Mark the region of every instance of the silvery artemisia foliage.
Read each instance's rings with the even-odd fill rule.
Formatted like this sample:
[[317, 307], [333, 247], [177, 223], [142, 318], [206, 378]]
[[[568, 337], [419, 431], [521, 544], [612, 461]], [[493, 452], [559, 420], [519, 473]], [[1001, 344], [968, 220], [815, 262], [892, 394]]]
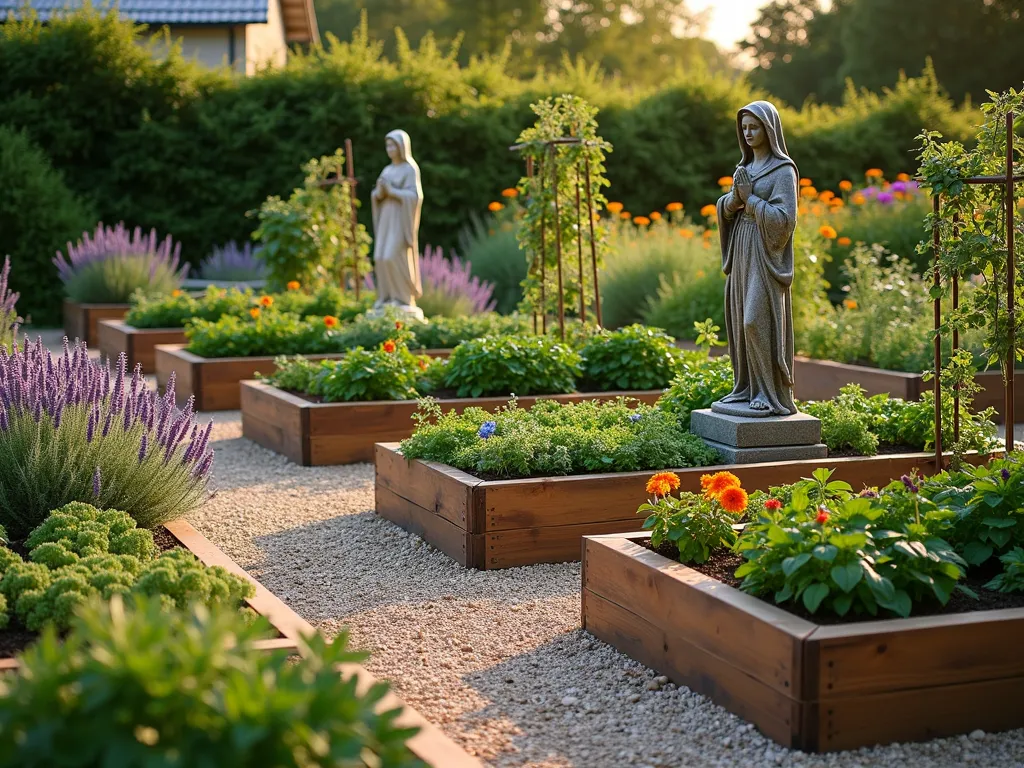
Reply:
[[175, 406], [173, 378], [162, 397], [148, 388], [138, 367], [129, 377], [124, 354], [119, 357], [115, 371], [89, 360], [85, 344], [70, 346], [65, 338], [63, 353], [52, 355], [38, 339], [34, 344], [26, 340], [22, 349], [11, 352], [0, 348], [0, 477], [0, 521], [15, 538], [28, 532], [52, 510], [75, 500], [128, 512], [145, 528], [186, 514], [204, 500], [214, 454], [209, 445], [212, 422], [202, 429], [195, 421], [191, 399], [182, 411]]

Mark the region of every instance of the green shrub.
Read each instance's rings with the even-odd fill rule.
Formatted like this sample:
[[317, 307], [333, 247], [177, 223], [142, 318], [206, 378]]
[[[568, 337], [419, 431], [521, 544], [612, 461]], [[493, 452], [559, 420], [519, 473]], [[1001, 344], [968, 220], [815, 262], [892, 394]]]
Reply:
[[428, 357], [415, 355], [409, 351], [407, 344], [410, 335], [406, 332], [396, 335], [395, 339], [386, 341], [376, 349], [368, 350], [358, 347], [347, 352], [340, 360], [323, 362], [310, 383], [308, 393], [321, 396], [326, 402], [405, 400], [414, 399], [424, 393], [421, 382], [430, 364]]
[[[21, 293], [21, 312], [37, 324], [56, 323], [60, 316], [60, 302], [62, 294], [52, 260], [53, 254], [94, 224], [95, 218], [88, 206], [69, 190], [59, 172], [55, 171], [46, 155], [25, 133], [0, 124], [0, 203], [0, 257], [9, 254], [13, 262], [12, 282]], [[5, 109], [0, 105], [0, 123]], [[11, 96], [16, 92], [3, 91]]]
[[250, 289], [243, 292], [235, 288], [221, 289], [210, 286], [202, 296], [196, 297], [179, 290], [167, 294], [148, 297], [144, 295], [136, 296], [124, 322], [130, 326], [142, 329], [165, 328], [182, 328], [191, 319], [214, 322], [223, 316], [243, 316], [255, 303]]
[[986, 584], [986, 588], [1003, 592], [1024, 592], [1024, 549], [1015, 546], [1011, 551], [1001, 556], [1000, 560], [1004, 568], [1003, 572], [999, 574]]
[[710, 357], [703, 353], [691, 353], [684, 356], [681, 369], [657, 403], [659, 409], [676, 417], [683, 429], [689, 429], [691, 411], [699, 409], [710, 408], [711, 404], [730, 393], [734, 385], [731, 363], [728, 356]]
[[560, 394], [575, 391], [577, 378], [580, 372], [580, 355], [569, 346], [545, 337], [523, 336], [486, 336], [481, 338], [464, 341], [455, 348], [446, 366], [445, 385], [456, 390], [458, 397], [473, 397], [507, 395]]
[[59, 765], [82, 768], [103, 765], [215, 765], [226, 768], [296, 768], [362, 764], [393, 768], [421, 766], [404, 745], [416, 730], [396, 726], [398, 710], [376, 711], [388, 687], [379, 683], [360, 693], [356, 677], [339, 675], [338, 666], [365, 658], [347, 651], [347, 633], [328, 643], [316, 635], [305, 641], [301, 660], [293, 662], [285, 652], [266, 653], [256, 643], [271, 636], [265, 620], [247, 626], [236, 610], [192, 608], [189, 613], [163, 610], [159, 601], [138, 599], [134, 608], [115, 598], [108, 606], [92, 603], [75, 621], [71, 632], [61, 641], [54, 630], [47, 630], [38, 644], [21, 656], [24, 672], [0, 682], [0, 766], [30, 768]]
[[528, 256], [519, 248], [515, 220], [515, 208], [506, 208], [496, 216], [483, 219], [474, 213], [470, 213], [468, 222], [458, 235], [459, 252], [470, 266], [470, 274], [494, 286], [493, 298], [496, 303], [496, 311], [502, 314], [510, 314], [516, 310], [523, 298], [522, 281], [526, 278], [528, 269]]
[[682, 430], [672, 416], [641, 404], [634, 408], [621, 397], [617, 402], [562, 404], [553, 401], [541, 401], [528, 410], [518, 408], [515, 400], [493, 414], [478, 408], [468, 408], [462, 414], [442, 412], [436, 402], [422, 401], [414, 434], [400, 445], [406, 458], [436, 461], [470, 472], [504, 478], [638, 470], [711, 465], [717, 460], [717, 454], [696, 437]]
[[644, 322], [655, 327], [663, 327], [677, 337], [691, 340], [695, 339], [694, 322], [711, 317], [718, 325], [725, 326], [724, 307], [724, 294], [725, 278], [719, 269], [706, 273], [699, 272], [692, 277], [676, 274], [670, 280], [663, 277], [653, 297], [649, 298], [647, 306], [641, 313]]
[[682, 362], [682, 353], [674, 345], [674, 339], [658, 329], [637, 325], [632, 325], [616, 331], [600, 333], [594, 336], [582, 347], [584, 391], [631, 390], [649, 390], [665, 388], [672, 381]]
[[255, 307], [251, 310], [256, 316], [223, 316], [215, 321], [193, 320], [186, 329], [187, 351], [202, 357], [235, 357], [319, 354], [341, 350], [339, 332], [325, 325], [323, 320], [303, 320], [298, 315], [271, 310], [262, 310]]

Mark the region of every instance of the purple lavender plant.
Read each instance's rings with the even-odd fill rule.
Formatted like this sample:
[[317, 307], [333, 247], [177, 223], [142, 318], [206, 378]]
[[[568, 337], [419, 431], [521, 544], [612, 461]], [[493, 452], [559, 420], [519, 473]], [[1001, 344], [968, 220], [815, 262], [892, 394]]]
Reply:
[[0, 477], [4, 478], [0, 493], [0, 521], [16, 538], [27, 533], [55, 509], [75, 500], [129, 512], [141, 526], [150, 527], [186, 514], [206, 499], [213, 453], [209, 448], [210, 428], [201, 431], [195, 422], [191, 401], [180, 411], [175, 404], [173, 379], [162, 398], [148, 388], [139, 368], [129, 377], [124, 354], [119, 357], [115, 372], [90, 360], [84, 343], [71, 347], [65, 339], [63, 353], [54, 357], [38, 340], [32, 344], [26, 337], [23, 349], [10, 352], [0, 347]]
[[20, 319], [17, 314], [15, 306], [20, 294], [11, 291], [8, 284], [10, 271], [10, 257], [6, 256], [3, 267], [0, 271], [0, 348], [11, 349], [16, 341]]
[[203, 261], [199, 269], [200, 278], [209, 280], [240, 281], [265, 279], [267, 271], [266, 263], [258, 258], [259, 248], [254, 248], [248, 241], [241, 249], [235, 241], [231, 241], [221, 248], [214, 248], [211, 255]]
[[146, 293], [165, 293], [177, 288], [188, 273], [188, 264], [180, 265], [180, 243], [175, 244], [170, 235], [158, 243], [156, 229], [145, 235], [138, 226], [131, 234], [122, 222], [112, 228], [99, 224], [92, 236], [85, 232], [77, 244], [67, 243], [67, 255], [58, 252], [53, 261], [69, 297], [79, 302], [113, 303], [127, 302], [138, 289]]
[[[477, 314], [494, 310], [497, 302], [493, 300], [494, 284], [471, 275], [471, 262], [464, 262], [453, 252], [450, 259], [445, 259], [442, 248], [426, 245], [420, 261], [420, 271], [423, 290], [423, 295], [417, 302], [427, 316], [454, 316]], [[373, 275], [367, 274], [364, 279], [365, 287], [374, 291]]]

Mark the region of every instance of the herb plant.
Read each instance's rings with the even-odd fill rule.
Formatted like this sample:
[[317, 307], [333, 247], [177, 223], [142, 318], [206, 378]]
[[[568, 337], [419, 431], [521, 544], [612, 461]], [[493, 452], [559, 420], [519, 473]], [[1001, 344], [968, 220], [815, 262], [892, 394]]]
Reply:
[[682, 358], [680, 350], [674, 346], [674, 339], [658, 329], [635, 324], [615, 331], [596, 334], [582, 347], [584, 391], [619, 389], [624, 390], [645, 390], [662, 389], [668, 386], [679, 369]]
[[255, 644], [271, 635], [264, 619], [249, 625], [229, 607], [165, 610], [159, 601], [138, 597], [132, 607], [116, 595], [109, 604], [90, 603], [62, 641], [52, 627], [21, 657], [25, 673], [0, 681], [0, 766], [27, 768], [60, 765], [70, 768], [88, 768], [99, 765], [214, 765], [224, 768], [303, 768], [347, 765], [386, 768], [423, 768], [405, 746], [416, 730], [396, 725], [399, 710], [377, 711], [388, 686], [378, 683], [362, 692], [355, 675], [339, 675], [338, 666], [362, 660], [365, 656], [347, 651], [348, 634], [342, 633], [329, 643], [316, 634], [303, 642], [302, 658], [293, 663], [286, 652], [267, 653]]
[[324, 361], [316, 372], [308, 388], [308, 393], [321, 396], [326, 402], [349, 401], [376, 401], [417, 399], [425, 388], [422, 382], [431, 364], [430, 358], [412, 354], [407, 347], [408, 333], [382, 343], [377, 349], [368, 350], [358, 347], [346, 353], [340, 360]]
[[482, 338], [464, 341], [455, 348], [446, 365], [445, 385], [456, 390], [458, 397], [470, 397], [569, 393], [575, 390], [577, 377], [580, 372], [580, 355], [567, 345], [548, 338], [531, 336], [487, 336]]
[[189, 513], [204, 500], [214, 453], [208, 448], [212, 422], [203, 430], [196, 424], [190, 405], [182, 412], [175, 407], [173, 380], [162, 398], [148, 388], [139, 370], [127, 377], [124, 354], [119, 357], [116, 374], [90, 361], [85, 345], [65, 346], [63, 354], [54, 356], [38, 341], [12, 353], [0, 348], [0, 478], [0, 523], [17, 539], [39, 524], [54, 509], [76, 500], [127, 511], [145, 528]]
[[1024, 550], [1020, 547], [1015, 547], [999, 558], [1004, 568], [1003, 572], [995, 577], [984, 586], [989, 589], [1004, 592], [1024, 592]]
[[132, 306], [125, 317], [125, 324], [142, 329], [165, 328], [182, 328], [191, 320], [202, 320], [214, 322], [223, 316], [242, 316], [255, 304], [251, 291], [242, 292], [235, 288], [221, 289], [210, 286], [203, 295], [197, 297], [179, 290], [167, 294], [149, 297], [142, 295], [134, 297]]
[[729, 394], [733, 388], [733, 374], [730, 360], [727, 356], [711, 357], [703, 353], [684, 353], [679, 371], [657, 403], [659, 409], [676, 417], [683, 429], [689, 429], [691, 412], [698, 409], [709, 408], [712, 403]]
[[16, 342], [20, 320], [16, 310], [16, 304], [20, 295], [10, 290], [8, 284], [10, 272], [10, 257], [5, 257], [3, 268], [0, 271], [0, 348], [10, 351]]

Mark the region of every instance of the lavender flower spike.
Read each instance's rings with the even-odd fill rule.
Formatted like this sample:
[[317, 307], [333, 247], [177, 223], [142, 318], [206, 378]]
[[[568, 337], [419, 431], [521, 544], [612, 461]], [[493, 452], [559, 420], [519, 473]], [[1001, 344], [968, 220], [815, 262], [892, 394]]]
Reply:
[[432, 248], [427, 244], [420, 262], [421, 276], [426, 291], [436, 291], [454, 299], [465, 297], [469, 300], [474, 314], [494, 310], [496, 303], [493, 299], [494, 285], [471, 275], [471, 264], [463, 261], [453, 252], [450, 259], [446, 259], [441, 248]]
[[92, 481], [93, 493], [94, 498], [99, 499], [101, 491], [101, 471], [99, 466], [97, 465], [94, 472]]
[[85, 232], [77, 244], [67, 243], [67, 256], [59, 252], [53, 260], [61, 280], [66, 283], [79, 271], [90, 265], [109, 260], [151, 255], [153, 259], [150, 266], [151, 277], [159, 265], [164, 265], [181, 280], [187, 276], [188, 264], [179, 267], [181, 243], [174, 244], [172, 238], [168, 236], [158, 244], [156, 230], [152, 230], [148, 235], [143, 235], [140, 227], [130, 235], [123, 222], [112, 228], [104, 226], [101, 221], [92, 236]]

